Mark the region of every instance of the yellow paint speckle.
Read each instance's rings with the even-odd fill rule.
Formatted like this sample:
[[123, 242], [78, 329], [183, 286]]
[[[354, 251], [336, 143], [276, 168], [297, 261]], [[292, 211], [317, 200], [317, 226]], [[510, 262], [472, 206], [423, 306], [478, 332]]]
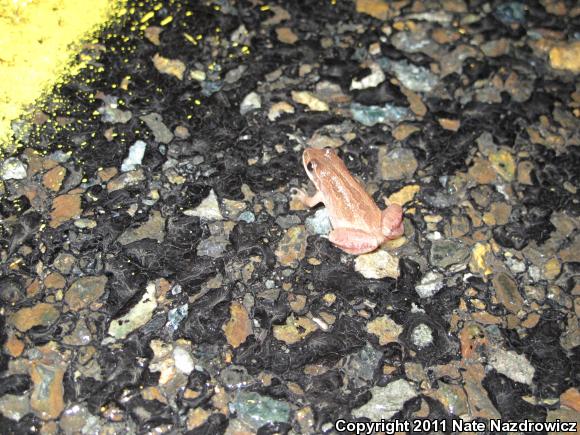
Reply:
[[81, 43], [91, 31], [95, 30], [114, 14], [118, 16], [123, 14], [121, 2], [114, 0], [0, 0], [0, 78], [0, 147], [7, 144], [11, 136], [11, 122], [25, 114], [27, 109], [65, 74], [76, 74], [85, 66], [84, 62], [72, 64], [71, 60]]

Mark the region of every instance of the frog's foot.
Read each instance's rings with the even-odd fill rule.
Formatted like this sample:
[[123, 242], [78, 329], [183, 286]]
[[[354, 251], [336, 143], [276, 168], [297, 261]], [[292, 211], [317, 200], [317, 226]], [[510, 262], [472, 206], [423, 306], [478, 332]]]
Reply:
[[379, 246], [381, 241], [377, 240], [377, 238], [371, 234], [360, 230], [345, 228], [336, 228], [329, 233], [328, 239], [335, 245], [344, 251], [350, 254], [357, 255], [367, 253], [375, 250]]
[[384, 236], [389, 239], [394, 239], [399, 237], [403, 234], [404, 230], [403, 221], [403, 214], [402, 207], [397, 204], [390, 204], [386, 209], [382, 211], [381, 225], [381, 229]]
[[291, 188], [290, 192], [293, 198], [298, 200], [308, 207], [311, 208], [322, 202], [323, 196], [320, 191], [316, 192], [312, 197], [308, 195], [305, 190], [298, 188]]

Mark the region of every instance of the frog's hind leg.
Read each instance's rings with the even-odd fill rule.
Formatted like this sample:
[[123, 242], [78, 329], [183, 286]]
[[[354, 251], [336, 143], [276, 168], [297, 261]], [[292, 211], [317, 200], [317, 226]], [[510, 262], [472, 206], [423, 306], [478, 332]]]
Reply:
[[361, 230], [346, 228], [336, 228], [329, 233], [328, 239], [335, 245], [344, 251], [350, 254], [357, 255], [367, 253], [375, 250], [380, 245], [380, 241], [371, 234], [368, 233]]
[[382, 211], [381, 224], [382, 233], [386, 238], [390, 239], [394, 239], [400, 237], [404, 233], [403, 218], [403, 211], [401, 206], [397, 204], [390, 204], [386, 209]]

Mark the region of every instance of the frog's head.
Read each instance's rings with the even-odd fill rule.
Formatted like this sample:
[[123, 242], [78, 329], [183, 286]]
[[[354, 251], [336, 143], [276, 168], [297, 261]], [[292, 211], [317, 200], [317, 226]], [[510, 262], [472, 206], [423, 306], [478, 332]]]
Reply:
[[336, 155], [335, 151], [329, 148], [320, 149], [314, 148], [306, 148], [303, 153], [302, 159], [305, 170], [308, 176], [317, 188], [319, 188], [321, 183], [324, 178], [329, 176], [336, 169], [337, 165], [342, 165], [340, 158]]

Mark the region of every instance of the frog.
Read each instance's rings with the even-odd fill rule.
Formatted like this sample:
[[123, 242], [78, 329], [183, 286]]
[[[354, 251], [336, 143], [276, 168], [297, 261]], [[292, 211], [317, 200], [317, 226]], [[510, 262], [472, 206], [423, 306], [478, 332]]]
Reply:
[[296, 188], [291, 190], [292, 197], [310, 208], [322, 203], [326, 207], [332, 228], [331, 232], [327, 236], [330, 242], [348, 254], [357, 255], [369, 253], [377, 249], [385, 241], [400, 237], [404, 234], [403, 217], [403, 208], [398, 204], [390, 203], [385, 199], [388, 208], [381, 210], [359, 181], [351, 174], [341, 158], [337, 154], [334, 149], [328, 148], [321, 149], [313, 148], [306, 148], [302, 155], [302, 161], [305, 171], [317, 190], [314, 195], [309, 195], [304, 189]]

